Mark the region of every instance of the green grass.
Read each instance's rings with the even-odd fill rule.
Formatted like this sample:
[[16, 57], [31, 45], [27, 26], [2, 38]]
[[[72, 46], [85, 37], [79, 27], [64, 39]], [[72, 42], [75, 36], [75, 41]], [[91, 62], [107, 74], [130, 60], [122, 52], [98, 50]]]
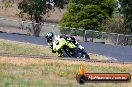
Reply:
[[[32, 60], [28, 62], [24, 60], [25, 61], [23, 64], [23, 60], [21, 61], [19, 61], [19, 60], [15, 62], [9, 63], [10, 60], [17, 60], [12, 58], [13, 59], [8, 60], [2, 63], [0, 63], [0, 87], [107, 87], [131, 87], [132, 83], [132, 82], [128, 83], [87, 83], [83, 85], [79, 85], [76, 81], [75, 76], [76, 75], [78, 71], [78, 65], [83, 62], [70, 63], [69, 61], [57, 60], [53, 60], [35, 59], [29, 59]], [[83, 66], [89, 74], [90, 72], [95, 73], [129, 73], [127, 72], [132, 73], [132, 69], [131, 66], [111, 66], [109, 65], [105, 66], [92, 64], [88, 64], [84, 63]], [[18, 64], [18, 61], [20, 62]], [[8, 63], [6, 62], [8, 61]], [[49, 62], [46, 62], [47, 61]]]
[[[4, 40], [0, 39], [0, 53], [6, 53], [17, 54], [32, 55], [40, 55], [53, 56], [57, 56], [57, 53], [52, 53], [50, 48], [49, 48], [45, 46], [32, 44], [30, 43], [18, 42], [14, 41]], [[90, 58], [93, 59], [104, 60], [108, 60], [108, 58], [107, 57], [95, 54], [90, 54]]]
[[[40, 55], [53, 56], [57, 56], [57, 53], [52, 53], [50, 48], [49, 48], [45, 46], [32, 44], [31, 43], [27, 43], [14, 41], [4, 40], [0, 39], [0, 53], [6, 53], [17, 54], [32, 55]], [[107, 57], [95, 54], [90, 54], [90, 58], [93, 59], [104, 60], [108, 60], [108, 58]]]
[[52, 56], [56, 54], [53, 54], [49, 48], [45, 46], [40, 45], [36, 45], [28, 43], [19, 42], [11, 41], [4, 40], [0, 40], [0, 52], [3, 53], [1, 52], [6, 53], [19, 54], [34, 55], [43, 55]]

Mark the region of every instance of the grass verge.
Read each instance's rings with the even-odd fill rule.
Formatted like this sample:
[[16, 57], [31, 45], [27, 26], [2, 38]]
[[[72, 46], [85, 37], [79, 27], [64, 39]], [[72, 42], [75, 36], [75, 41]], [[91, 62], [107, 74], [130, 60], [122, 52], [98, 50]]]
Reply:
[[69, 61], [59, 60], [41, 59], [25, 58], [21, 58], [7, 57], [9, 58], [4, 57], [0, 57], [0, 87], [132, 87], [132, 82], [128, 83], [87, 83], [83, 85], [79, 85], [76, 81], [75, 76], [78, 71], [78, 68], [80, 64], [83, 64], [83, 68], [89, 73], [129, 73], [127, 72], [132, 73], [132, 65], [128, 64], [115, 64], [97, 63], [91, 63], [76, 61]]
[[18, 54], [33, 55], [43, 55], [50, 56], [54, 56], [57, 54], [53, 54], [49, 48], [45, 46], [41, 45], [37, 45], [29, 43], [20, 42], [14, 41], [4, 40], [0, 39], [0, 53], [5, 53]]
[[[7, 40], [0, 39], [0, 53], [6, 53], [17, 54], [32, 55], [38, 55], [53, 56], [57, 56], [57, 54], [52, 53], [50, 48], [47, 47], [43, 45], [37, 45], [29, 43], [20, 42]], [[110, 58], [103, 56], [91, 53], [90, 55], [89, 53], [90, 58], [93, 59], [103, 60], [107, 60]]]
[[[0, 56], [0, 87], [107, 87], [132, 87], [132, 82], [128, 83], [87, 83], [89, 84], [80, 85], [76, 82], [75, 77], [75, 76], [78, 71], [78, 66], [81, 64], [83, 64], [83, 66], [89, 74], [90, 73], [132, 73], [132, 65], [128, 64], [116, 64], [96, 63], [91, 63], [76, 61], [70, 61], [58, 60], [42, 59], [26, 58], [8, 57], [4, 57]], [[19, 42], [13, 41], [4, 40], [0, 40], [0, 53], [6, 53], [4, 52], [15, 54], [37, 55], [57, 56], [55, 55], [57, 54], [53, 54], [49, 48], [45, 46], [40, 45], [36, 45], [28, 43]], [[94, 54], [90, 54], [91, 59], [93, 59], [91, 58], [103, 60], [108, 58], [107, 57], [101, 56]]]

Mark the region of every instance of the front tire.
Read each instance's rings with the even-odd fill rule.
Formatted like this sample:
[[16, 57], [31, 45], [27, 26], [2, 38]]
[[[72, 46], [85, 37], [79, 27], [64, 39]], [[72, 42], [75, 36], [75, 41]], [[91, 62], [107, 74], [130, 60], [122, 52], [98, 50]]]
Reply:
[[61, 50], [64, 57], [69, 57], [67, 53], [66, 53], [64, 49]]
[[66, 46], [64, 46], [62, 50], [62, 53], [67, 56], [64, 57], [73, 57], [73, 54], [71, 50]]

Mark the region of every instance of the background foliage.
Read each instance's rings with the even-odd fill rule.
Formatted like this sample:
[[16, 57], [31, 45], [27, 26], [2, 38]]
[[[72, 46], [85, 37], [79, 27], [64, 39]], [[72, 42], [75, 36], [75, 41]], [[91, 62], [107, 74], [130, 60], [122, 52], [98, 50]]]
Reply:
[[[63, 8], [64, 0], [52, 0], [54, 1], [48, 0], [22, 0], [18, 5], [18, 9], [22, 10], [21, 11], [20, 14], [26, 13], [30, 18], [30, 19], [32, 22], [33, 29], [34, 33], [34, 36], [40, 37], [39, 36], [41, 30], [40, 26], [42, 22], [43, 15], [45, 15], [49, 10], [54, 8], [55, 7]], [[37, 26], [34, 24], [37, 23]]]
[[119, 2], [121, 6], [119, 9], [119, 10], [122, 15], [124, 19], [124, 27], [125, 31], [129, 34], [132, 34], [132, 0], [119, 0]]
[[70, 2], [68, 6], [67, 11], [62, 18], [60, 22], [61, 27], [62, 26], [69, 27], [80, 28], [92, 30], [98, 30], [102, 29], [100, 27], [103, 22], [103, 20], [104, 20], [112, 16], [114, 10], [115, 0], [70, 0]]

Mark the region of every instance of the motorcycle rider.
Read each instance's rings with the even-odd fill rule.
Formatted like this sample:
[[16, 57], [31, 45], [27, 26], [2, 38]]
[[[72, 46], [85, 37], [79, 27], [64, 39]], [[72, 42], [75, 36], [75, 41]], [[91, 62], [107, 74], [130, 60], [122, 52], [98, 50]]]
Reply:
[[53, 47], [53, 43], [52, 45], [54, 34], [52, 32], [48, 32], [45, 37], [47, 39], [48, 47], [49, 45], [52, 50]]
[[[85, 48], [80, 45], [79, 44], [74, 37], [70, 36], [66, 36], [60, 35], [62, 36], [58, 35], [54, 35], [52, 32], [48, 32], [45, 37], [47, 39], [48, 45], [52, 50], [53, 53], [57, 53], [53, 50], [53, 42], [52, 44], [53, 40], [56, 40], [59, 38], [63, 38], [68, 41], [73, 43], [76, 47], [82, 50]], [[58, 55], [58, 56], [62, 57], [63, 56], [63, 52], [62, 54], [61, 50], [59, 50], [57, 51]], [[54, 39], [53, 38], [54, 36]]]
[[[55, 34], [55, 38], [54, 35], [52, 32], [48, 32], [45, 37], [47, 40], [47, 41], [49, 48], [51, 48], [53, 53], [56, 53], [56, 51], [53, 50], [53, 42], [52, 44], [53, 40], [58, 38], [57, 37]], [[62, 57], [63, 56], [63, 52], [62, 54], [61, 50], [59, 50], [57, 51], [59, 57]], [[52, 38], [54, 37], [54, 39]]]

